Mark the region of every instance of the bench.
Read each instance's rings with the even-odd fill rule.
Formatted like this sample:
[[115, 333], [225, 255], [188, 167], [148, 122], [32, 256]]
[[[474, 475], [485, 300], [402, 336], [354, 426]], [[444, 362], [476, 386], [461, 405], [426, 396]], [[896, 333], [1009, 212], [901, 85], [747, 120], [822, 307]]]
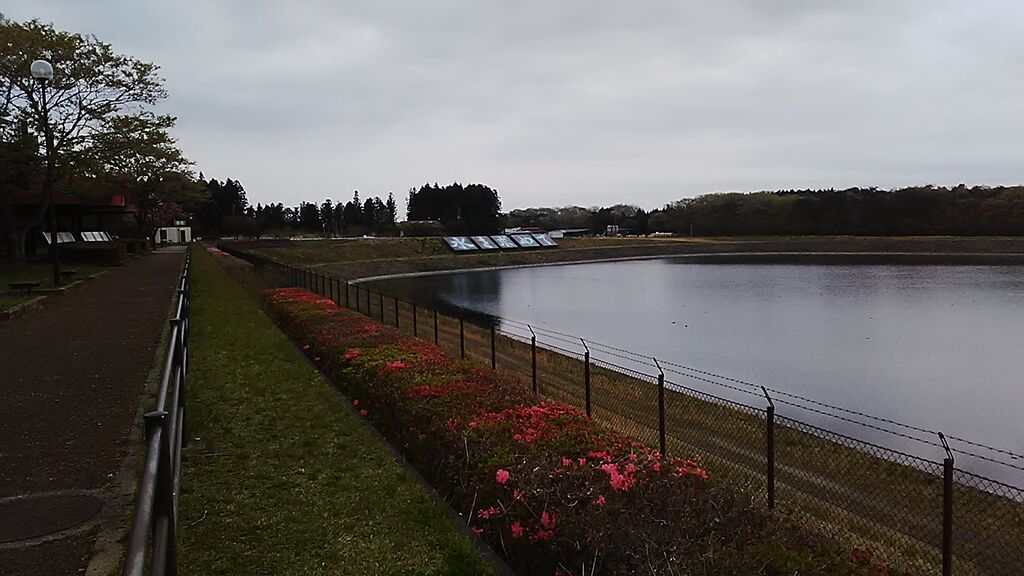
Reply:
[[60, 276], [63, 283], [71, 279], [75, 275], [77, 274], [77, 269], [64, 269], [60, 271]]
[[19, 290], [25, 295], [29, 295], [33, 289], [37, 288], [42, 284], [43, 280], [28, 281], [17, 281], [9, 283], [9, 287], [14, 290]]

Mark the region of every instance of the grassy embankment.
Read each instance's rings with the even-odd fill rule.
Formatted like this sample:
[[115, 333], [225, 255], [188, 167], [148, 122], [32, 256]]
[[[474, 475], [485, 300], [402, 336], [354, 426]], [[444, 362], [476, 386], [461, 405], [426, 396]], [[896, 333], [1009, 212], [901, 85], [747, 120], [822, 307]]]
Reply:
[[[878, 456], [881, 450], [849, 440], [832, 441], [794, 425], [776, 424], [776, 471], [777, 497], [782, 505], [801, 514], [810, 527], [853, 544], [875, 550], [894, 563], [928, 573], [936, 570], [940, 561], [942, 492], [940, 465], [890, 454], [922, 468], [898, 463]], [[720, 479], [763, 500], [765, 496], [765, 414], [688, 394], [669, 391], [666, 395], [666, 425], [668, 453], [695, 457]], [[954, 500], [955, 558], [957, 573], [996, 575], [1024, 569], [1024, 525], [1019, 520], [1024, 511], [1023, 493], [1015, 492], [1015, 499], [957, 485]], [[654, 446], [658, 436], [656, 377], [651, 373], [644, 378], [594, 366], [591, 371], [593, 418]], [[539, 391], [546, 396], [582, 408], [584, 404], [583, 363], [578, 358], [539, 348], [537, 358]], [[531, 379], [530, 344], [499, 334], [496, 344], [497, 369], [528, 383]], [[487, 365], [490, 361], [490, 334], [485, 328], [465, 324], [466, 355]], [[438, 315], [438, 342], [456, 356], [460, 349], [458, 320]], [[419, 308], [416, 326], [421, 337], [433, 339], [433, 312]], [[412, 307], [399, 303], [398, 326], [406, 331], [413, 331]], [[385, 298], [383, 322], [395, 325], [393, 300]], [[369, 316], [382, 319], [377, 295], [370, 299]], [[684, 385], [693, 383], [676, 374], [668, 379]]]
[[[235, 245], [261, 257], [302, 266], [313, 266], [341, 277], [353, 279], [378, 275], [503, 266], [512, 266], [607, 259], [694, 255], [707, 261], [716, 254], [734, 253], [762, 254], [750, 261], [767, 262], [929, 263], [980, 264], [1024, 264], [1024, 238], [962, 237], [827, 237], [637, 238], [598, 238], [562, 238], [559, 248], [543, 250], [454, 254], [437, 238], [398, 238], [297, 241], [240, 242]], [[771, 256], [772, 253], [810, 253], [802, 256], [783, 255]], [[858, 253], [875, 255], [870, 258], [856, 257]], [[728, 261], [739, 261], [737, 256], [730, 256]], [[835, 253], [849, 253], [843, 257]]]
[[205, 253], [195, 251], [189, 389], [190, 436], [200, 438], [184, 456], [179, 558], [182, 574], [491, 574], [491, 569], [471, 543], [454, 529], [444, 512], [406, 472], [329, 385], [231, 279]]
[[[844, 532], [855, 541], [883, 543], [892, 556], [917, 567], [935, 567], [942, 528], [935, 513], [941, 510], [941, 487], [937, 477], [786, 426], [777, 431], [779, 495], [826, 530]], [[699, 454], [722, 476], [730, 476], [739, 484], [763, 492], [764, 449], [763, 416], [747, 414], [682, 394], [668, 394], [669, 445], [676, 453]], [[959, 487], [956, 501], [957, 559], [965, 573], [997, 574], [1011, 566], [1022, 567], [1024, 552], [1014, 543], [1021, 535], [1021, 526], [1012, 521], [1021, 514], [1022, 503]], [[594, 369], [594, 417], [645, 440], [656, 439], [655, 394], [650, 384], [615, 372]], [[940, 251], [965, 253], [1018, 250], [1020, 240], [927, 238], [923, 239], [815, 239], [794, 240], [785, 244], [786, 250], [837, 250]], [[349, 270], [395, 271], [394, 260], [373, 264], [373, 245], [349, 246], [327, 242], [293, 248], [305, 251], [301, 258], [286, 247], [264, 249], [263, 255], [284, 261], [350, 260]], [[580, 406], [582, 395], [582, 370], [579, 361], [543, 350], [538, 359], [542, 393]], [[498, 368], [529, 379], [529, 350], [511, 339], [500, 338], [498, 353]], [[485, 362], [489, 361], [488, 333], [473, 327], [467, 327], [467, 350]], [[458, 351], [458, 322], [441, 316], [439, 340], [453, 351]], [[385, 253], [392, 257], [401, 251], [433, 250], [438, 243], [413, 239], [388, 245]], [[458, 262], [462, 268], [468, 257], [443, 254], [410, 258], [415, 266], [431, 260], [430, 265]], [[766, 250], [766, 241], [728, 241], [712, 248]], [[412, 327], [411, 306], [400, 310], [401, 326]], [[419, 330], [432, 330], [430, 317], [420, 314]], [[387, 302], [385, 322], [394, 322], [391, 302]], [[580, 253], [593, 247], [566, 250]], [[344, 262], [327, 269], [345, 268]], [[371, 314], [380, 318], [379, 308]]]

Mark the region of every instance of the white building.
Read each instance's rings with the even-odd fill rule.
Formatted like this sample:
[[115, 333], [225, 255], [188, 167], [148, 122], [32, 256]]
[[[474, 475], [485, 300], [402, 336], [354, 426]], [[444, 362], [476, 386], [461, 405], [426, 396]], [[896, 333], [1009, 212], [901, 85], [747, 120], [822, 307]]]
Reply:
[[179, 225], [174, 226], [158, 228], [154, 235], [154, 245], [171, 244], [189, 244], [192, 240], [192, 235], [190, 226]]

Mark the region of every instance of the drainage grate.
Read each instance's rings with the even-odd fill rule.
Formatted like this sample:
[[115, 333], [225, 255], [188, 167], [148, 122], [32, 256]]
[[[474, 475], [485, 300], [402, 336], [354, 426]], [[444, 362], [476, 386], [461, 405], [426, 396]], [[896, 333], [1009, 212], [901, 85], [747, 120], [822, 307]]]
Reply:
[[94, 495], [77, 493], [48, 493], [8, 498], [0, 500], [0, 544], [32, 539], [52, 534], [73, 528], [87, 522], [96, 516], [102, 508], [104, 502]]

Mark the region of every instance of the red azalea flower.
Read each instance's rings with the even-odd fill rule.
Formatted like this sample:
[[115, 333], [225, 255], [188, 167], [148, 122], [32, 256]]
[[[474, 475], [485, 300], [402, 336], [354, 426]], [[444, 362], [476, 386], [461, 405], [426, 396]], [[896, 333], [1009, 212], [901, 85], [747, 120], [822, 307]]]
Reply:
[[366, 416], [368, 412], [364, 409], [362, 409], [359, 412], [361, 416]]
[[542, 527], [546, 529], [553, 529], [555, 522], [555, 513], [548, 513], [545, 509], [542, 513], [540, 520]]
[[522, 537], [524, 530], [519, 521], [517, 521], [511, 525], [511, 532], [512, 538], [518, 539]]
[[504, 469], [498, 469], [496, 472], [496, 482], [503, 485], [508, 481], [510, 477], [510, 473]]

